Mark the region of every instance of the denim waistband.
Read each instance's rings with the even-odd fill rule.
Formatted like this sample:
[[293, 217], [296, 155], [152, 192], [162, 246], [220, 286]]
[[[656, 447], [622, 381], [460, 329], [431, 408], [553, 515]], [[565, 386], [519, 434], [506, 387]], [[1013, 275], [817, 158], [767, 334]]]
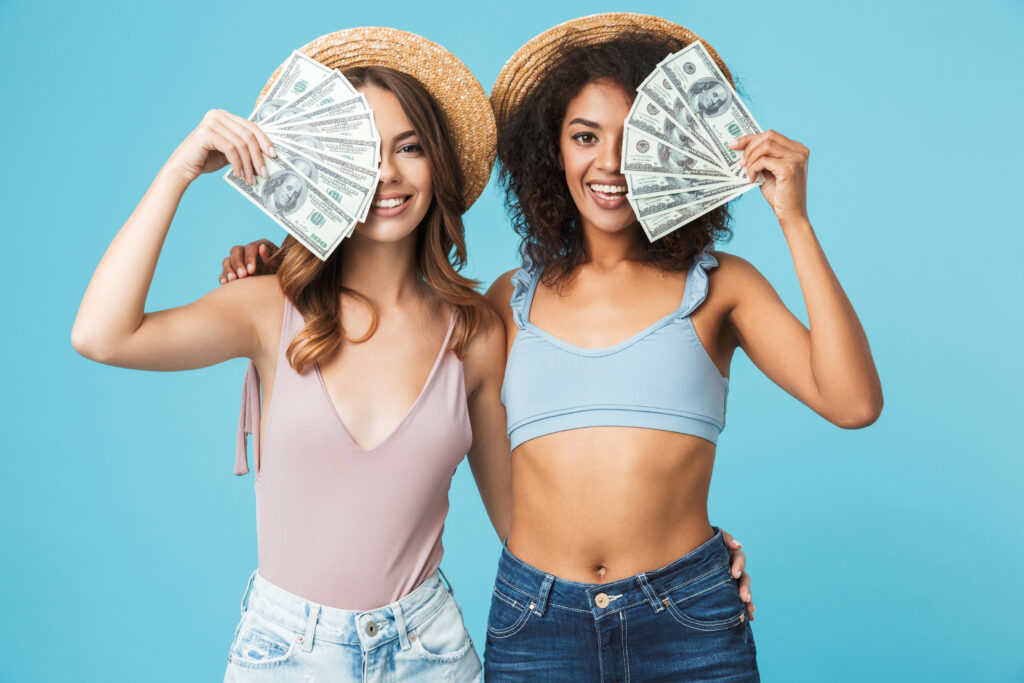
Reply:
[[550, 607], [579, 612], [591, 612], [597, 619], [646, 602], [656, 612], [662, 612], [667, 594], [683, 589], [690, 593], [697, 593], [710, 588], [724, 580], [733, 580], [729, 570], [730, 556], [720, 530], [716, 528], [714, 536], [697, 548], [662, 568], [607, 583], [585, 583], [561, 579], [523, 562], [504, 547], [499, 562], [495, 589], [513, 600], [521, 600], [538, 616], [542, 616]]
[[242, 600], [242, 614], [250, 610], [262, 617], [294, 631], [307, 648], [312, 646], [313, 639], [345, 645], [359, 646], [366, 652], [396, 639], [400, 640], [403, 649], [409, 648], [407, 631], [414, 630], [443, 607], [450, 596], [437, 571], [410, 593], [396, 602], [375, 609], [359, 611], [334, 608], [310, 602], [267, 581], [254, 571]]

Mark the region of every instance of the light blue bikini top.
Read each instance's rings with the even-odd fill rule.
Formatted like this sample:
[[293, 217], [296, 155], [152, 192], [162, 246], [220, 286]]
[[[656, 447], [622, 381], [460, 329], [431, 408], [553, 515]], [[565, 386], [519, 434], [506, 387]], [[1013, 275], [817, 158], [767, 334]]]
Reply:
[[594, 426], [640, 427], [694, 435], [715, 443], [725, 423], [728, 380], [721, 376], [697, 335], [689, 314], [703, 302], [708, 292], [708, 270], [719, 264], [707, 250], [698, 255], [688, 271], [682, 301], [677, 310], [635, 335], [613, 346], [593, 349], [573, 346], [530, 324], [529, 313], [542, 270], [524, 256], [524, 266], [511, 276], [514, 290], [510, 301], [514, 320], [519, 329], [508, 358], [501, 398], [507, 412], [507, 429], [513, 449], [525, 441], [556, 432]]

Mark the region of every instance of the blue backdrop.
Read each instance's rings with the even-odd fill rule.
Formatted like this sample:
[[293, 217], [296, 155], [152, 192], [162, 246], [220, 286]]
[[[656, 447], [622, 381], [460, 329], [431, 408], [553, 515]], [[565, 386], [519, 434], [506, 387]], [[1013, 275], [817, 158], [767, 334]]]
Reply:
[[[884, 414], [874, 427], [849, 433], [829, 425], [770, 383], [740, 354], [734, 364], [728, 429], [723, 434], [711, 497], [712, 519], [746, 543], [758, 610], [754, 627], [765, 681], [1024, 681], [1020, 590], [1022, 499], [1022, 316], [1019, 260], [1024, 249], [1019, 197], [1024, 11], [1018, 2], [800, 3], [635, 2], [630, 7], [528, 0], [487, 8], [484, 3], [269, 3], [38, 3], [4, 0], [0, 4], [0, 64], [5, 65], [0, 109], [4, 319], [0, 497], [0, 678], [4, 681], [206, 681], [221, 677], [244, 584], [257, 559], [252, 479], [230, 476], [244, 361], [174, 375], [102, 367], [76, 355], [69, 342], [71, 324], [93, 267], [170, 152], [211, 107], [247, 114], [264, 80], [292, 49], [323, 33], [358, 25], [389, 25], [423, 34], [459, 54], [489, 89], [503, 63], [522, 43], [552, 25], [582, 14], [623, 9], [661, 15], [698, 31], [718, 49], [733, 70], [757, 119], [811, 148], [810, 212], [821, 241], [867, 330], [887, 395]], [[228, 246], [265, 235], [279, 241], [283, 231], [214, 177], [205, 177], [187, 193], [170, 234], [149, 298], [150, 309], [186, 303], [211, 289]], [[453, 483], [444, 562], [480, 651], [498, 545], [464, 463]], [[752, 192], [738, 201], [732, 251], [754, 262], [802, 317], [801, 294], [781, 232], [763, 198]], [[494, 184], [467, 216], [472, 275], [488, 282], [516, 264], [514, 240]]]

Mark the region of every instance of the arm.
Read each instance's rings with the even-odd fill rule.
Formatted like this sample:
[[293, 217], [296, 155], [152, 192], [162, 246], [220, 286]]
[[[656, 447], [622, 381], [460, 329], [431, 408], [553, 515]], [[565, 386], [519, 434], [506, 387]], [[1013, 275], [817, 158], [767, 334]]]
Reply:
[[864, 331], [851, 304], [829, 264], [814, 233], [806, 213], [807, 147], [769, 130], [763, 134], [738, 138], [731, 146], [744, 151], [744, 165], [750, 178], [764, 170], [766, 179], [761, 191], [773, 209], [789, 246], [806, 305], [810, 328], [805, 327], [786, 307], [766, 279], [748, 263], [733, 256], [722, 259], [722, 275], [734, 297], [729, 318], [736, 340], [757, 367], [778, 385], [833, 423], [846, 428], [863, 428], [878, 419], [883, 402], [881, 385]]
[[480, 328], [471, 342], [466, 355], [466, 363], [474, 378], [474, 386], [468, 398], [470, 419], [472, 425], [473, 441], [468, 458], [478, 489], [496, 532], [502, 541], [508, 535], [512, 517], [512, 494], [510, 445], [506, 432], [506, 415], [500, 397], [505, 365], [505, 330], [497, 315], [488, 309], [483, 317]]
[[263, 170], [262, 153], [271, 150], [270, 143], [254, 124], [223, 111], [211, 111], [171, 156], [107, 250], [88, 285], [72, 331], [72, 342], [77, 352], [103, 363], [153, 370], [179, 370], [205, 366], [238, 356], [254, 356], [260, 351], [253, 317], [266, 285], [223, 288], [187, 306], [146, 314], [144, 305], [162, 246], [183, 193], [199, 174], [213, 172], [231, 162], [235, 172], [252, 184], [254, 172]]

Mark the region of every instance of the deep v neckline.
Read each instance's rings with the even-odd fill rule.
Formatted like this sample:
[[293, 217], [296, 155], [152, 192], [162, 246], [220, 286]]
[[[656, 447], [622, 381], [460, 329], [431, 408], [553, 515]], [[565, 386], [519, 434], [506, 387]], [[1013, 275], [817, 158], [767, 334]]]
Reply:
[[363, 447], [355, 440], [341, 416], [330, 395], [318, 363], [314, 363], [315, 371], [325, 399], [330, 410], [334, 415], [345, 438], [354, 448], [365, 454], [370, 454], [379, 450], [392, 440], [414, 413], [427, 393], [447, 353], [450, 340], [455, 324], [455, 315], [453, 314], [447, 331], [439, 351], [424, 384], [416, 398], [395, 426], [382, 441], [370, 448]]

